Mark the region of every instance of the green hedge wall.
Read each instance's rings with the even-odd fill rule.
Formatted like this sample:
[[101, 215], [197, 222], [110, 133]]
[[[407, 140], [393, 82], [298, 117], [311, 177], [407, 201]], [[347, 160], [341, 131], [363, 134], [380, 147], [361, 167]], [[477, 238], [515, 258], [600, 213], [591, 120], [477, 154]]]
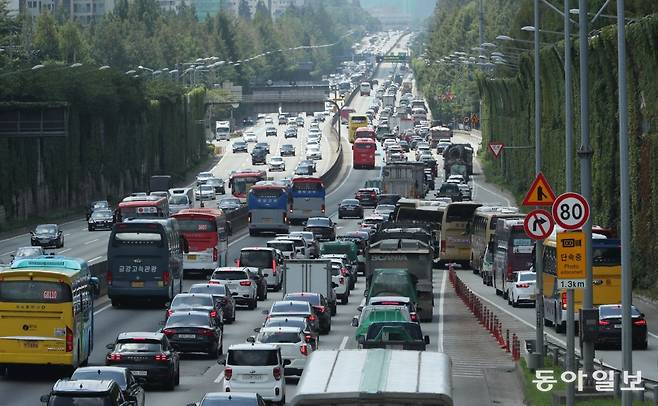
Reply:
[[[658, 55], [658, 15], [651, 15], [627, 27], [627, 50], [631, 179], [633, 275], [635, 287], [652, 288], [657, 286], [656, 264], [658, 260], [658, 166]], [[594, 224], [619, 228], [619, 178], [616, 28], [612, 26], [604, 29], [590, 40], [589, 50], [590, 106], [590, 137], [594, 154], [592, 158], [593, 178], [592, 213]], [[534, 79], [532, 58], [526, 55], [522, 61], [518, 76], [507, 79], [479, 79], [479, 87], [483, 102], [483, 146], [492, 141], [500, 141], [509, 146], [534, 145]], [[542, 115], [541, 141], [544, 173], [558, 194], [565, 190], [564, 72], [563, 67], [564, 43], [542, 49], [541, 55]], [[523, 195], [534, 176], [534, 155], [532, 149], [505, 149], [502, 158], [487, 165], [496, 175], [501, 175], [516, 196]], [[580, 145], [579, 88], [578, 51], [576, 41], [573, 45], [574, 145], [575, 152]], [[574, 182], [577, 192], [580, 187], [578, 158], [575, 153]], [[484, 159], [493, 160], [491, 154], [486, 154]]]
[[187, 94], [173, 85], [164, 84], [154, 85], [113, 70], [102, 70], [81, 67], [74, 69], [59, 66], [32, 71], [21, 72], [0, 78], [0, 99], [7, 105], [23, 102], [48, 104], [65, 102], [69, 107], [69, 132], [67, 137], [29, 138], [4, 138], [0, 139], [0, 204], [6, 210], [6, 221], [23, 220], [35, 215], [46, 215], [54, 210], [64, 210], [79, 207], [94, 199], [108, 198], [114, 203], [130, 192], [148, 189], [148, 177], [153, 174], [170, 174], [181, 177], [186, 170], [207, 156], [203, 124], [205, 89], [194, 89]]

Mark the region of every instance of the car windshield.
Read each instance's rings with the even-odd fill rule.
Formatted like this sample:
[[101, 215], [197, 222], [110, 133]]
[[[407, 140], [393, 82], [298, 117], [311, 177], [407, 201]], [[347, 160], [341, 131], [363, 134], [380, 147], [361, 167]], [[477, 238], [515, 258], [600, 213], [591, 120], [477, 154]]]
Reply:
[[188, 292], [193, 293], [202, 293], [214, 295], [226, 295], [226, 288], [224, 285], [212, 284], [203, 284], [199, 285], [193, 285]]
[[206, 184], [209, 185], [217, 186], [222, 184], [223, 183], [221, 179], [215, 178], [210, 178], [212, 179], [208, 179]]
[[240, 266], [252, 267], [261, 268], [271, 268], [273, 259], [272, 252], [271, 250], [245, 250], [243, 249], [240, 254]]
[[305, 319], [301, 318], [292, 318], [274, 317], [276, 318], [271, 318], [266, 321], [265, 327], [298, 327], [302, 329], [306, 328], [306, 323]]
[[211, 279], [220, 280], [243, 280], [250, 279], [245, 271], [215, 271], [213, 274]]
[[37, 256], [42, 254], [42, 249], [39, 247], [22, 247], [17, 250], [15, 255], [16, 257], [20, 257]]
[[354, 199], [344, 199], [341, 204], [344, 205], [356, 205], [356, 206], [360, 205], [360, 202], [358, 200]]
[[94, 219], [101, 218], [105, 218], [112, 217], [112, 212], [108, 210], [96, 210], [98, 211], [94, 211], [91, 216]]
[[531, 281], [535, 281], [536, 279], [536, 275], [533, 273], [520, 273], [519, 276], [519, 280], [520, 282]]
[[272, 305], [271, 313], [306, 313], [310, 310], [308, 304], [304, 303], [284, 302], [276, 303]]
[[93, 203], [92, 208], [94, 210], [98, 209], [107, 208], [109, 207], [109, 205], [107, 201], [98, 201]]
[[70, 379], [73, 380], [114, 380], [120, 387], [125, 388], [126, 384], [125, 374], [123, 372], [116, 370], [107, 370], [101, 369], [88, 368], [86, 369], [79, 369], [74, 372]]
[[376, 338], [380, 338], [386, 340], [397, 340], [404, 341], [410, 338], [413, 340], [421, 340], [423, 339], [421, 330], [417, 323], [374, 323], [367, 329], [366, 340], [371, 340]]
[[64, 394], [59, 394], [57, 395], [53, 395], [49, 397], [48, 406], [113, 406], [114, 404], [110, 397], [100, 396], [83, 396], [76, 394], [72, 394], [68, 395]]
[[384, 211], [393, 211], [395, 210], [395, 206], [393, 205], [378, 205], [375, 209], [375, 211], [381, 212]]
[[[603, 318], [617, 318], [615, 317], [622, 318], [622, 309], [620, 304], [615, 306], [603, 306], [599, 308], [600, 317]], [[632, 317], [641, 317], [641, 312], [634, 306], [631, 307], [631, 313]]]
[[185, 327], [189, 327], [210, 326], [210, 319], [208, 315], [200, 314], [174, 313], [166, 320], [165, 328]]
[[307, 302], [312, 305], [315, 306], [319, 306], [320, 304], [320, 298], [318, 295], [314, 295], [306, 294], [308, 295], [298, 294], [287, 294], [284, 298], [284, 300], [302, 301]]
[[229, 198], [224, 198], [226, 199], [222, 199], [219, 203], [220, 206], [225, 207], [231, 207], [238, 206], [240, 205], [240, 201], [239, 199]]
[[302, 341], [300, 336], [298, 332], [267, 331], [267, 332], [260, 332], [256, 340], [261, 343], [297, 343]]
[[327, 218], [312, 218], [307, 221], [307, 227], [330, 227], [331, 225], [331, 220]]
[[293, 148], [294, 147], [290, 144], [284, 144], [281, 148], [281, 149], [286, 150], [292, 150]]
[[239, 146], [241, 147], [246, 145], [247, 144], [243, 141], [237, 141], [232, 144], [235, 146]]
[[197, 176], [200, 178], [208, 178], [212, 177], [212, 173], [208, 172], [202, 172]]
[[290, 241], [269, 241], [271, 242], [267, 242], [267, 246], [269, 247], [278, 249], [285, 252], [294, 250], [294, 244]]
[[279, 364], [278, 351], [273, 349], [271, 350], [228, 350], [227, 365], [234, 366], [275, 366]]
[[44, 234], [52, 234], [56, 233], [56, 226], [52, 225], [40, 225], [36, 227], [35, 232], [35, 233]]
[[176, 196], [172, 196], [169, 200], [169, 204], [172, 205], [185, 205], [189, 204], [189, 200], [188, 196], [184, 195], [174, 195]]
[[174, 297], [174, 298], [171, 304], [171, 308], [184, 307], [205, 307], [212, 306], [212, 299], [207, 296], [178, 295]]
[[140, 340], [132, 339], [130, 340], [122, 340], [116, 343], [113, 352], [120, 353], [145, 352], [160, 352], [162, 348], [161, 349], [161, 344], [159, 341], [151, 340]]

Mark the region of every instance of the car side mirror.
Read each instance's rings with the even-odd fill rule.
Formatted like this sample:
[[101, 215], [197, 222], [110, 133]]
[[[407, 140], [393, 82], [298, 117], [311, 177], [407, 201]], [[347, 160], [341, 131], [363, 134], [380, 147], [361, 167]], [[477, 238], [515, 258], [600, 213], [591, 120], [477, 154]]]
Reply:
[[45, 403], [47, 403], [49, 400], [49, 395], [41, 395], [40, 398], [40, 402]]
[[640, 313], [640, 315], [643, 319], [645, 316], [645, 314], [644, 313]]
[[284, 366], [290, 365], [293, 362], [289, 359], [285, 359], [283, 363]]
[[269, 310], [265, 309], [264, 311], [263, 309], [261, 313], [264, 315], [269, 315]]
[[257, 333], [259, 333], [261, 329], [260, 327], [256, 327], [258, 328], [254, 328], [253, 331]]
[[332, 288], [337, 288], [338, 286], [339, 285], [333, 282], [332, 283]]
[[357, 310], [358, 312], [362, 312], [363, 308], [362, 304], [361, 306], [360, 304], [358, 307], [357, 305]]
[[115, 346], [112, 342], [111, 344], [107, 344], [106, 347], [106, 349], [111, 350], [113, 350]]
[[355, 316], [352, 320], [351, 325], [353, 327], [358, 327], [359, 325], [359, 319], [356, 317]]
[[250, 343], [255, 343], [255, 336], [250, 336], [245, 340]]
[[217, 360], [217, 364], [222, 365], [226, 365], [226, 359], [224, 355], [220, 356]]
[[424, 337], [424, 341], [426, 345], [429, 345], [430, 343], [430, 339], [428, 335], [425, 335]]

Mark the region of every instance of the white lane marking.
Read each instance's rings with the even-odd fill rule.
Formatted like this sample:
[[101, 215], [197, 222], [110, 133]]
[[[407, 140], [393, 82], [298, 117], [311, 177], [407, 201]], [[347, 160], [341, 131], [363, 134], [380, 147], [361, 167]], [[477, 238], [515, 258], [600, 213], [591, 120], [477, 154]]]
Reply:
[[348, 336], [344, 336], [340, 344], [339, 349], [340, 350], [346, 349], [345, 348], [347, 343], [349, 339], [349, 337]]
[[70, 233], [65, 233], [64, 236], [69, 236], [72, 234]]
[[89, 260], [87, 261], [90, 262], [90, 263], [101, 259], [104, 257], [102, 256], [98, 256], [93, 258]]
[[72, 248], [68, 248], [63, 250], [62, 250], [58, 252], [58, 254], [62, 254], [67, 252], [71, 250], [72, 250]]
[[657, 339], [658, 339], [658, 335], [654, 334], [655, 333], [648, 332], [648, 333], [652, 338]]
[[214, 381], [214, 383], [220, 383], [224, 378], [224, 371], [222, 371]]
[[444, 349], [444, 298], [446, 290], [447, 273], [448, 272], [444, 271], [442, 279], [440, 291], [439, 308], [439, 313], [438, 336], [438, 351], [443, 353]]
[[113, 305], [109, 304], [104, 307], [101, 308], [94, 312], [94, 316], [112, 307], [112, 306]]
[[3, 256], [8, 255], [14, 253], [14, 251], [10, 251], [0, 254], [0, 256]]
[[94, 239], [88, 241], [84, 243], [84, 245], [88, 245], [95, 242], [99, 240], [98, 238]]

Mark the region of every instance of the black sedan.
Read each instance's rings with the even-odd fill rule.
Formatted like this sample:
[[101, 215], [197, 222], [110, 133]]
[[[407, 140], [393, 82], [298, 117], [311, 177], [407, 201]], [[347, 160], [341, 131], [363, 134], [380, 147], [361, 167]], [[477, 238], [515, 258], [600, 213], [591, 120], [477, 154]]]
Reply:
[[210, 294], [213, 298], [221, 307], [225, 322], [230, 323], [234, 322], [236, 317], [236, 304], [231, 292], [227, 286], [215, 283], [199, 283], [191, 286], [188, 293], [195, 293]]
[[111, 210], [109, 203], [107, 200], [97, 200], [99, 201], [94, 201], [90, 203], [87, 207], [86, 214], [86, 218], [88, 221], [90, 217], [93, 212], [100, 209], [104, 209]]
[[133, 403], [134, 406], [144, 406], [145, 402], [145, 392], [129, 369], [123, 367], [101, 366], [95, 366], [91, 367], [81, 367], [76, 369], [70, 379], [73, 380], [114, 380], [119, 386], [126, 400]]
[[266, 127], [265, 133], [266, 137], [272, 136], [276, 137], [277, 135], [277, 129], [274, 127], [268, 127], [267, 129]]
[[242, 204], [239, 199], [240, 198], [228, 197], [224, 197], [226, 198], [222, 198], [217, 204], [217, 207], [222, 210], [226, 213], [237, 210], [241, 208]]
[[119, 334], [115, 343], [108, 344], [106, 348], [110, 350], [106, 357], [106, 365], [124, 367], [129, 369], [138, 381], [143, 383], [164, 384], [168, 389], [173, 390], [175, 386], [179, 384], [179, 355], [173, 348], [169, 340], [164, 334], [156, 332], [127, 332]]
[[313, 173], [313, 169], [312, 165], [303, 163], [299, 163], [296, 168], [294, 174], [302, 176], [307, 175], [312, 175]]
[[267, 151], [263, 148], [254, 148], [251, 153], [251, 159], [252, 165], [261, 164], [266, 164], [267, 162]]
[[265, 142], [257, 142], [255, 146], [255, 148], [261, 148], [266, 150], [268, 155], [269, 153], [270, 155], [270, 148], [269, 143]]
[[331, 219], [327, 217], [312, 217], [308, 219], [304, 228], [304, 231], [311, 231], [318, 240], [329, 240], [333, 241], [336, 237], [335, 225]]
[[245, 117], [242, 122], [243, 126], [252, 126], [254, 125], [254, 121], [252, 117]]
[[91, 215], [88, 220], [88, 231], [94, 231], [100, 229], [106, 229], [111, 230], [114, 223], [114, 214], [111, 210], [107, 209], [96, 209]]
[[280, 155], [283, 156], [294, 156], [296, 155], [296, 151], [294, 145], [290, 144], [283, 144], [280, 148]]
[[60, 248], [64, 246], [64, 238], [63, 233], [56, 224], [41, 224], [36, 227], [34, 231], [30, 232], [31, 236], [31, 245], [34, 246], [51, 247]]
[[223, 327], [224, 317], [223, 310], [220, 303], [216, 302], [211, 294], [203, 293], [182, 293], [175, 296], [166, 312], [165, 319], [178, 312], [197, 311], [204, 312], [214, 319], [216, 325]]
[[364, 216], [364, 210], [359, 200], [355, 199], [343, 199], [339, 205], [338, 212], [338, 218], [341, 219], [347, 217], [353, 217], [362, 219]]
[[248, 146], [246, 142], [241, 140], [236, 140], [232, 145], [232, 149], [233, 153], [242, 152], [248, 152]]
[[206, 312], [200, 312], [193, 311], [189, 312], [180, 312], [172, 314], [168, 319], [162, 331], [167, 337], [172, 345], [177, 351], [186, 352], [204, 352], [213, 357], [220, 357], [223, 352], [223, 331]]
[[[595, 346], [598, 348], [610, 345], [620, 348], [622, 337], [622, 308], [620, 304], [613, 304], [611, 305], [603, 305], [599, 306], [598, 334]], [[632, 306], [631, 312], [632, 322], [632, 345], [633, 349], [637, 349], [646, 350], [648, 346], [647, 335], [647, 323], [644, 314], [639, 311], [635, 306]]]
[[225, 194], [226, 192], [225, 186], [225, 182], [223, 179], [217, 178], [211, 178], [207, 180], [205, 184], [208, 185], [213, 186], [216, 194]]
[[321, 334], [328, 334], [331, 329], [331, 318], [332, 310], [326, 298], [322, 294], [305, 292], [300, 292], [298, 293], [289, 293], [284, 296], [283, 300], [300, 301], [308, 302], [312, 307], [319, 321], [319, 329]]
[[377, 194], [375, 190], [366, 188], [362, 188], [357, 191], [355, 195], [355, 199], [356, 199], [364, 206], [370, 206], [375, 207], [378, 203], [378, 198]]

